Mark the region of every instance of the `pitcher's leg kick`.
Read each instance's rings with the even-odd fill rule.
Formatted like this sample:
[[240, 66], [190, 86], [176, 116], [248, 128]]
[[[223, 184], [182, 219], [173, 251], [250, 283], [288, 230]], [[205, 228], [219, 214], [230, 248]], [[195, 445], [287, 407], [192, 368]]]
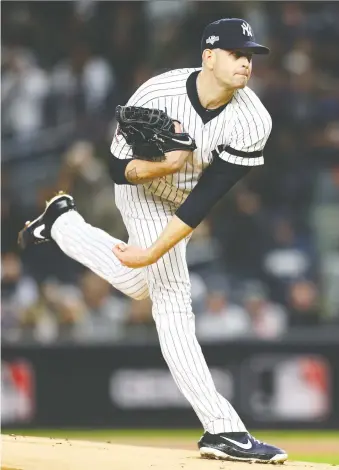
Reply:
[[[120, 241], [105, 232], [86, 223], [77, 210], [72, 196], [61, 193], [50, 200], [43, 214], [33, 221], [26, 224], [19, 234], [18, 240], [20, 247], [25, 248], [33, 244], [54, 240], [67, 255], [86, 266], [122, 292], [135, 299], [142, 299], [150, 295], [153, 303], [153, 316], [156, 324], [163, 356], [177, 385], [194, 409], [204, 428], [205, 432], [198, 444], [202, 457], [255, 462], [278, 463], [287, 460], [287, 454], [282, 450], [259, 441], [249, 434], [237, 413], [229, 402], [217, 392], [204, 357], [195, 335], [194, 316], [191, 307], [189, 276], [185, 256], [186, 244], [184, 240], [179, 243], [156, 263], [141, 269], [133, 269], [123, 266], [112, 252], [112, 247]], [[150, 245], [163, 229], [168, 221], [166, 215], [159, 212], [159, 217], [150, 222], [149, 216], [140, 222], [141, 227], [123, 217], [129, 233], [141, 246]]]

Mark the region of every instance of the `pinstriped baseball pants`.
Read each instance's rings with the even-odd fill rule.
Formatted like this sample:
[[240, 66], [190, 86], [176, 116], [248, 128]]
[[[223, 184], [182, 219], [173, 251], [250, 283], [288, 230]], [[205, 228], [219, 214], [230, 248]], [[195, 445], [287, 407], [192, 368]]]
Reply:
[[[86, 223], [77, 212], [72, 211], [59, 216], [52, 228], [52, 237], [66, 254], [89, 268], [124, 293], [136, 299], [142, 299], [150, 295], [152, 302], [152, 313], [156, 326], [163, 356], [178, 387], [194, 409], [205, 430], [211, 433], [246, 431], [245, 427], [232, 405], [218, 393], [195, 335], [195, 321], [191, 306], [190, 280], [186, 260], [186, 245], [189, 240], [183, 240], [161, 258], [157, 263], [142, 269], [133, 269], [123, 266], [112, 252], [112, 246], [120, 241], [101, 230]], [[144, 247], [150, 246], [163, 230], [175, 211], [175, 207], [155, 196], [145, 193], [143, 187], [119, 186], [116, 190], [116, 201], [129, 234], [129, 242]]]

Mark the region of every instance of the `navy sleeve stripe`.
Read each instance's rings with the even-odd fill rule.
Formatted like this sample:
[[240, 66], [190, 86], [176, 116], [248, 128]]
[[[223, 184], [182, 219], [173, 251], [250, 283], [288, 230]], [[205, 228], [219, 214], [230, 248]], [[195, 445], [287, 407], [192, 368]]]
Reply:
[[111, 178], [114, 182], [115, 184], [122, 185], [120, 184], [133, 185], [126, 179], [125, 172], [126, 168], [129, 163], [132, 159], [128, 158], [129, 159], [120, 159], [114, 156], [115, 155], [110, 155], [110, 159], [109, 157], [108, 162], [109, 173]]
[[206, 168], [198, 182], [183, 203], [176, 212], [177, 217], [189, 226], [193, 228], [197, 227], [208, 214], [214, 205], [242, 178], [247, 175], [252, 168], [251, 166], [234, 165], [219, 158], [214, 158], [211, 164]]
[[257, 158], [263, 156], [263, 150], [248, 152], [237, 150], [229, 146], [225, 146], [224, 151], [234, 156], [248, 158]]

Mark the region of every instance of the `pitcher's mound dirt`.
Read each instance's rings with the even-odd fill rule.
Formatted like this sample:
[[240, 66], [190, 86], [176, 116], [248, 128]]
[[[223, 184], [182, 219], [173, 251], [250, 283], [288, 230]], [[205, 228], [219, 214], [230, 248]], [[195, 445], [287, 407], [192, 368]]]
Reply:
[[[2, 464], [1, 469], [30, 470], [135, 470], [224, 470], [232, 468], [236, 470], [255, 470], [268, 469], [267, 465], [257, 465], [249, 467], [249, 464], [204, 460], [200, 458], [198, 452], [178, 449], [170, 449], [130, 446], [95, 442], [71, 441], [59, 439], [15, 436], [2, 435]], [[301, 467], [297, 470], [309, 468], [317, 470], [328, 470], [334, 467], [330, 465], [295, 462], [286, 462], [281, 470], [287, 470], [291, 467]]]

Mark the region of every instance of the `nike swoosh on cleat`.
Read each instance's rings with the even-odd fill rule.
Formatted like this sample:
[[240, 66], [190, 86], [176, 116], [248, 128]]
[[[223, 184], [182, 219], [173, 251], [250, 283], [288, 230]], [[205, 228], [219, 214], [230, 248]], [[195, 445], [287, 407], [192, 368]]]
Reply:
[[219, 436], [228, 441], [229, 441], [239, 447], [243, 449], [247, 449], [247, 450], [252, 448], [252, 444], [249, 439], [248, 442], [245, 444], [232, 440], [232, 439], [221, 436]]
[[41, 239], [42, 239], [46, 238], [42, 236], [41, 233], [45, 228], [45, 224], [42, 224], [42, 225], [35, 228], [33, 232], [34, 236]]

